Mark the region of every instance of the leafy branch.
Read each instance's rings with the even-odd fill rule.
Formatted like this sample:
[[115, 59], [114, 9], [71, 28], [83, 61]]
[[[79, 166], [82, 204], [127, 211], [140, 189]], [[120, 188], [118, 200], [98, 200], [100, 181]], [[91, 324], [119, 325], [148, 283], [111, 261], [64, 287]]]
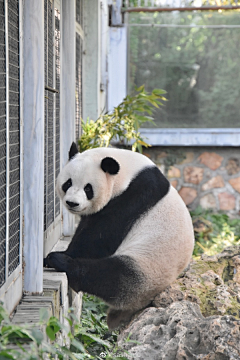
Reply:
[[68, 326], [62, 323], [54, 316], [49, 316], [47, 308], [41, 308], [39, 314], [39, 322], [32, 324], [13, 324], [0, 301], [0, 360], [43, 360], [47, 359], [54, 360], [85, 360], [89, 359], [96, 360], [100, 360], [103, 358], [110, 360], [128, 360], [120, 350], [116, 347], [117, 333], [109, 333], [106, 321], [106, 305], [101, 301], [95, 297], [88, 295], [84, 295], [84, 304], [80, 323], [74, 314], [71, 309], [67, 318]]
[[82, 152], [90, 148], [103, 147], [108, 147], [113, 140], [126, 145], [133, 142], [132, 146], [132, 150], [142, 152], [142, 146], [148, 147], [149, 146], [140, 135], [139, 129], [145, 122], [153, 122], [152, 116], [154, 109], [159, 108], [159, 106], [163, 105], [162, 101], [166, 101], [166, 98], [163, 96], [166, 92], [160, 89], [154, 89], [150, 94], [145, 91], [144, 84], [142, 86], [136, 89], [136, 94], [132, 96], [127, 95], [122, 102], [109, 113], [100, 115], [100, 117], [95, 121], [88, 118], [86, 122], [82, 121], [82, 134], [79, 140], [80, 150]]

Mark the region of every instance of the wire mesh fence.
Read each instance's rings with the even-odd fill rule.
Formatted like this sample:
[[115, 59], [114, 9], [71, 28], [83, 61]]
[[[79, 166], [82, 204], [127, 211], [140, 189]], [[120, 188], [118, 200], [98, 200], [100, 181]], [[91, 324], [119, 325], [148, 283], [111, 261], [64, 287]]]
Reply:
[[20, 165], [20, 104], [19, 83], [20, 79], [19, 64], [19, 1], [13, 0], [4, 1], [0, 0], [0, 5], [0, 288], [10, 275], [18, 266], [20, 262]]

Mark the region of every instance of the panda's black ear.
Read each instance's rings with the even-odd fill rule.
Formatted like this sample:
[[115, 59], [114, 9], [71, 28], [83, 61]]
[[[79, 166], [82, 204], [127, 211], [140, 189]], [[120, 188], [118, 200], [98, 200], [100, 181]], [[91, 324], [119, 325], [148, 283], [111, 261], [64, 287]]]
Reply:
[[101, 163], [101, 167], [103, 171], [112, 175], [116, 175], [119, 171], [120, 167], [117, 161], [114, 159], [110, 157], [107, 157], [103, 159]]
[[78, 149], [76, 143], [74, 142], [73, 141], [69, 151], [69, 160], [70, 160], [78, 153]]

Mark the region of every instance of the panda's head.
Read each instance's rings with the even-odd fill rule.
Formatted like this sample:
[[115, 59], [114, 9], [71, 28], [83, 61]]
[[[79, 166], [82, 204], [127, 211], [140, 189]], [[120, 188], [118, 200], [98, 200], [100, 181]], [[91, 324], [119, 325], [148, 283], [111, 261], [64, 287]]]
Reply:
[[79, 153], [76, 144], [73, 143], [69, 152], [69, 160], [67, 164], [59, 174], [57, 180], [57, 192], [63, 203], [70, 212], [74, 214], [87, 215], [95, 213], [103, 208], [113, 196], [114, 179], [119, 172], [120, 166], [118, 162], [113, 157], [105, 156], [99, 157], [98, 153], [90, 150], [83, 153]]

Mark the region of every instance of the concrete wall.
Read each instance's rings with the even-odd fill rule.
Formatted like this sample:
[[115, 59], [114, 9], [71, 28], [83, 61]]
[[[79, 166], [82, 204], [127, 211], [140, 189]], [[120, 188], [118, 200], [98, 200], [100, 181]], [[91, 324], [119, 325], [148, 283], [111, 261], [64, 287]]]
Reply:
[[193, 209], [200, 205], [204, 208], [212, 209], [216, 211], [223, 211], [235, 217], [240, 215], [240, 151], [239, 147], [192, 147], [188, 148], [184, 147], [153, 147], [145, 150], [144, 154], [149, 157], [155, 162], [168, 178], [173, 186], [178, 190], [181, 196], [190, 209]]

